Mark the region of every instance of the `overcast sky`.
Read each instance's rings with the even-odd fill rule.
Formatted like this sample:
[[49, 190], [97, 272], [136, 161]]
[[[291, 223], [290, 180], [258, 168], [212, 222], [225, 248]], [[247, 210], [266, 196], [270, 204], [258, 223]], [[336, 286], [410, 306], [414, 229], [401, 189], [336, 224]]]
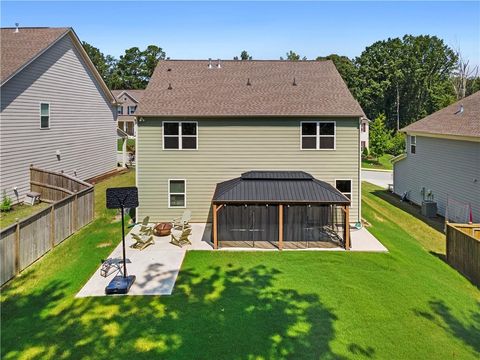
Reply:
[[480, 2], [265, 2], [130, 2], [126, 1], [96, 2], [1, 2], [1, 27], [11, 27], [17, 22], [22, 26], [72, 26], [81, 39], [99, 48], [104, 53], [118, 57], [127, 48], [135, 46], [143, 48], [150, 44], [160, 45], [172, 59], [198, 59], [215, 58], [230, 59], [245, 49], [256, 59], [277, 59], [291, 49], [310, 59], [333, 53], [354, 57], [360, 55], [364, 48], [376, 41], [406, 34], [424, 34], [435, 35], [445, 40], [448, 45], [461, 48], [463, 54], [474, 64], [480, 64]]

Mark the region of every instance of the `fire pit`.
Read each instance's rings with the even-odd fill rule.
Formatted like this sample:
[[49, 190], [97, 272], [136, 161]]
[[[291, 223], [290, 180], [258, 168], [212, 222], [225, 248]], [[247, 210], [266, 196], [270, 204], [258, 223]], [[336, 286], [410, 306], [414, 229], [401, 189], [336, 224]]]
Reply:
[[156, 236], [167, 236], [171, 234], [172, 225], [171, 223], [163, 222], [155, 225], [153, 229], [153, 234]]

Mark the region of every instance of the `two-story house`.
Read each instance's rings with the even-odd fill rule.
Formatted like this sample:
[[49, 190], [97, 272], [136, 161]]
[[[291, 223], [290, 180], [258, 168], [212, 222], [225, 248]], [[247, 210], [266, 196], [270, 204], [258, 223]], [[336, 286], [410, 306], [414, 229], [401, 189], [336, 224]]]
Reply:
[[31, 164], [47, 170], [58, 171], [86, 180], [116, 169], [116, 114], [115, 99], [86, 53], [72, 28], [1, 28], [1, 72], [0, 161], [0, 189], [15, 202], [24, 201], [24, 196], [30, 189], [30, 175], [29, 168]]
[[419, 205], [427, 199], [437, 203], [439, 214], [457, 222], [480, 222], [480, 91], [401, 129], [407, 136], [407, 146], [406, 153], [393, 159], [394, 169], [394, 192]]
[[117, 108], [117, 113], [118, 127], [121, 129], [131, 137], [135, 137], [135, 114], [138, 104], [142, 97], [144, 90], [136, 89], [138, 90], [112, 90], [112, 94], [113, 93], [118, 103]]
[[140, 202], [138, 217], [150, 216], [153, 221], [168, 221], [180, 215], [187, 208], [192, 211], [192, 222], [214, 222], [214, 235], [217, 231], [230, 239], [262, 238], [279, 237], [278, 224], [284, 225], [285, 237], [295, 237], [299, 240], [311, 235], [328, 221], [334, 224], [337, 214], [335, 207], [348, 211], [347, 222], [355, 223], [361, 221], [360, 156], [360, 125], [364, 112], [351, 94], [331, 61], [223, 61], [219, 62], [180, 60], [160, 61], [144, 93], [136, 114], [138, 119], [136, 176]]

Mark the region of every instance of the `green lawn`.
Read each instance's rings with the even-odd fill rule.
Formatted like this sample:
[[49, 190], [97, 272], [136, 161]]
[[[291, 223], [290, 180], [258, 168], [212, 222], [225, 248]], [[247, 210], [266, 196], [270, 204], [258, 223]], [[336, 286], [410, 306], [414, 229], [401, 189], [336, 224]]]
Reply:
[[[78, 299], [73, 297], [120, 238], [118, 223], [112, 223], [114, 212], [102, 210], [95, 222], [56, 248], [2, 291], [2, 323], [1, 352], [3, 359], [66, 359], [70, 358], [97, 359], [129, 358], [134, 359], [386, 359], [477, 359], [480, 354], [480, 291], [428, 249], [436, 246], [441, 234], [410, 214], [393, 206], [383, 198], [384, 192], [373, 186], [364, 184], [363, 213], [370, 225], [369, 230], [389, 248], [390, 253], [318, 252], [307, 251], [261, 252], [188, 252], [172, 296], [90, 298]], [[116, 180], [116, 185], [126, 185], [134, 179], [130, 172]], [[111, 184], [99, 183], [97, 187], [97, 195]], [[97, 204], [102, 206], [104, 199], [99, 198]]]
[[393, 158], [393, 155], [388, 154], [384, 154], [376, 160], [373, 160], [362, 158], [362, 168], [370, 169], [391, 170], [393, 169], [393, 165], [390, 160]]
[[[130, 148], [135, 149], [135, 139], [127, 139], [127, 151]], [[122, 151], [122, 139], [117, 139], [117, 151]]]
[[21, 220], [43, 209], [50, 205], [45, 202], [41, 202], [33, 206], [22, 204], [14, 205], [11, 211], [7, 212], [0, 212], [0, 228], [2, 229], [7, 227], [15, 222], [17, 218]]

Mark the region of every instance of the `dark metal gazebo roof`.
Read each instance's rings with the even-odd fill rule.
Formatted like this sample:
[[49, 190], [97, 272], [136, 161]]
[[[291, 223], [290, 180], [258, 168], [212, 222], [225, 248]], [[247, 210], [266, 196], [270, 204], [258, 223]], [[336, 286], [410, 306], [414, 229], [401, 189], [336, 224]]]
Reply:
[[316, 179], [311, 175], [302, 171], [249, 171], [241, 175], [241, 177], [223, 182], [217, 184], [212, 202], [216, 204], [235, 203], [280, 203], [284, 204], [305, 203], [350, 205], [350, 200], [330, 184]]

